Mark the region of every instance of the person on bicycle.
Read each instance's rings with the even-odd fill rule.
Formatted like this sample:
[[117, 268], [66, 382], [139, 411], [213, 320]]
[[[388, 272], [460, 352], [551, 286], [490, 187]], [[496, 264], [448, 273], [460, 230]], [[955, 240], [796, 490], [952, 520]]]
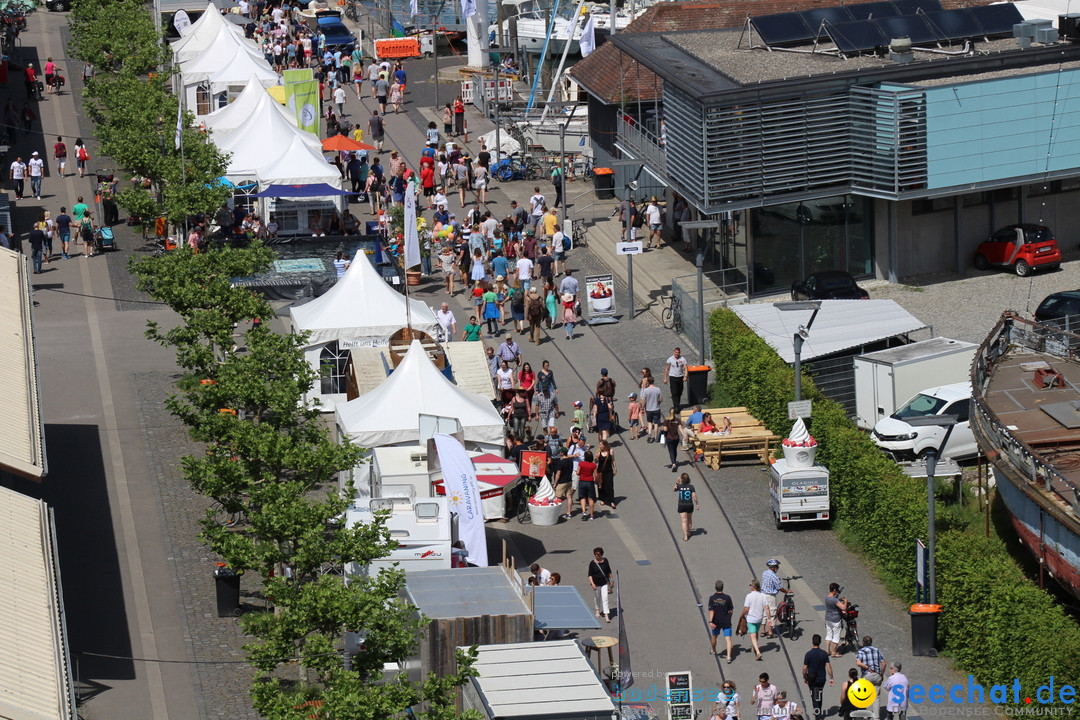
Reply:
[[834, 582], [829, 585], [828, 595], [824, 598], [825, 609], [826, 643], [826, 650], [830, 657], [841, 657], [838, 651], [841, 642], [842, 624], [841, 611], [849, 610], [846, 598], [839, 597], [840, 585]]
[[784, 589], [778, 574], [780, 563], [777, 559], [773, 558], [767, 561], [766, 568], [761, 575], [761, 591], [766, 597], [766, 603], [769, 610], [767, 626], [767, 632], [763, 633], [763, 637], [776, 638], [775, 623], [777, 604], [777, 595]]

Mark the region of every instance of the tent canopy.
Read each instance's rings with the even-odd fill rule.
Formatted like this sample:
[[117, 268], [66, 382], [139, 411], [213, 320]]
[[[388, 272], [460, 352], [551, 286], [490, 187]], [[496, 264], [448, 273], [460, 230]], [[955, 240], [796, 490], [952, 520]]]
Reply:
[[[419, 418], [420, 414], [453, 417], [461, 422], [465, 440], [492, 446], [502, 446], [505, 422], [490, 401], [477, 395], [464, 391], [449, 381], [432, 362], [418, 340], [414, 340], [402, 361], [390, 376], [373, 391], [336, 407], [336, 423], [356, 444], [369, 448], [401, 443], [419, 441]], [[367, 260], [359, 259], [353, 265]]]
[[254, 194], [250, 197], [283, 198], [302, 198], [321, 197], [341, 195], [348, 195], [350, 192], [334, 188], [324, 183], [319, 183], [308, 185], [288, 185], [272, 184], [262, 191]]
[[341, 175], [337, 168], [328, 162], [322, 154], [310, 146], [310, 138], [315, 137], [299, 130], [287, 148], [272, 157], [273, 162], [268, 165], [260, 167], [257, 174], [262, 182], [289, 185], [307, 185], [324, 183], [335, 189], [340, 189], [342, 184]]
[[185, 87], [206, 82], [215, 75], [215, 82], [222, 84], [245, 84], [254, 73], [261, 83], [268, 87], [277, 83], [277, 75], [269, 66], [261, 52], [241, 35], [228, 28], [221, 28], [213, 42], [201, 52], [179, 63], [180, 74]]
[[[268, 148], [283, 149], [291, 146], [298, 137], [308, 149], [307, 155], [316, 155], [322, 166], [327, 164], [322, 156], [318, 139], [309, 133], [300, 130], [280, 113], [266, 106], [275, 102], [262, 90], [263, 101], [252, 110], [246, 122], [232, 130], [221, 130], [213, 128], [212, 141], [224, 153], [231, 153], [229, 164], [230, 174], [238, 174], [271, 166], [279, 160], [278, 154], [266, 152]], [[340, 174], [335, 168], [331, 168], [339, 178]]]
[[434, 335], [438, 324], [433, 311], [421, 301], [407, 298], [387, 284], [366, 256], [361, 248], [356, 254], [346, 272], [328, 292], [302, 305], [290, 307], [290, 316], [297, 332], [311, 332], [307, 343], [312, 346], [343, 339], [377, 339], [384, 343], [396, 332], [407, 325], [406, 301], [410, 310], [413, 328]]
[[228, 22], [220, 13], [213, 3], [209, 3], [205, 12], [193, 23], [183, 31], [180, 39], [172, 43], [172, 49], [175, 61], [181, 62], [198, 56], [213, 43], [222, 28], [227, 28], [243, 37], [243, 29], [233, 24]]
[[[824, 300], [801, 350], [801, 358], [803, 362], [834, 354], [891, 337], [923, 329], [927, 326], [892, 300]], [[789, 364], [794, 362], [794, 335], [809, 319], [812, 311], [781, 311], [772, 304], [743, 304], [732, 308], [741, 320], [777, 351], [781, 358]]]
[[263, 112], [271, 105], [292, 127], [296, 127], [296, 117], [274, 99], [268, 90], [264, 88], [257, 75], [252, 75], [248, 80], [244, 90], [227, 105], [201, 118], [207, 127], [217, 132], [227, 132], [244, 126], [253, 114]]

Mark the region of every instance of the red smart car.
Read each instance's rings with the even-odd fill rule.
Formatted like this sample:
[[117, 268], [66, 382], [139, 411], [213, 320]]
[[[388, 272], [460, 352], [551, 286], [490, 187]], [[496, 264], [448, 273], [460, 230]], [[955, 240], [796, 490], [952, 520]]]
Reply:
[[975, 259], [975, 266], [980, 270], [985, 270], [992, 266], [1010, 267], [1019, 277], [1028, 276], [1032, 270], [1041, 268], [1056, 269], [1060, 266], [1061, 254], [1052, 231], [1046, 226], [1034, 224], [1013, 224], [998, 230], [986, 241], [979, 245]]

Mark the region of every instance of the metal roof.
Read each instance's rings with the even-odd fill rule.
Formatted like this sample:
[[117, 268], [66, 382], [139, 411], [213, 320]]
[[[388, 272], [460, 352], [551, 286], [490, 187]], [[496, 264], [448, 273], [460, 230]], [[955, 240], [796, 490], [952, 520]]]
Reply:
[[[908, 333], [929, 327], [891, 300], [824, 300], [802, 348], [801, 359], [805, 361], [832, 355], [891, 337]], [[788, 363], [794, 363], [793, 335], [810, 319], [811, 311], [780, 311], [772, 304], [743, 304], [731, 309]]]
[[516, 576], [512, 579], [500, 566], [417, 571], [407, 576], [405, 591], [408, 598], [428, 619], [475, 617], [487, 615], [530, 615], [531, 611], [524, 597], [521, 582]]
[[479, 675], [470, 679], [485, 705], [490, 718], [518, 718], [544, 716], [556, 716], [560, 718], [609, 717], [617, 708], [583, 651], [575, 641], [567, 640], [478, 646], [478, 660], [473, 667]]
[[6, 420], [0, 424], [0, 467], [30, 479], [40, 479], [47, 474], [47, 461], [45, 453], [43, 425], [40, 410], [35, 342], [34, 343], [32, 301], [27, 260], [23, 254], [0, 247], [0, 304], [5, 310], [0, 316], [0, 414]]
[[62, 603], [51, 518], [46, 503], [0, 487], [0, 717], [28, 720], [73, 720], [76, 716], [74, 694], [64, 629]]
[[588, 606], [575, 586], [541, 586], [526, 588], [526, 592], [531, 591], [534, 595], [534, 626], [538, 629], [569, 630], [590, 629], [600, 629], [601, 625], [593, 610]]

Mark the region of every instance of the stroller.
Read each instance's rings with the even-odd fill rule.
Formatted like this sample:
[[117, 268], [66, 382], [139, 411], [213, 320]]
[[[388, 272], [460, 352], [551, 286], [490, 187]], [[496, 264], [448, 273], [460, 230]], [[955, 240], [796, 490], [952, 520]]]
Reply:
[[96, 237], [98, 249], [102, 251], [106, 249], [117, 250], [118, 246], [116, 243], [114, 233], [111, 227], [103, 226], [96, 231]]

